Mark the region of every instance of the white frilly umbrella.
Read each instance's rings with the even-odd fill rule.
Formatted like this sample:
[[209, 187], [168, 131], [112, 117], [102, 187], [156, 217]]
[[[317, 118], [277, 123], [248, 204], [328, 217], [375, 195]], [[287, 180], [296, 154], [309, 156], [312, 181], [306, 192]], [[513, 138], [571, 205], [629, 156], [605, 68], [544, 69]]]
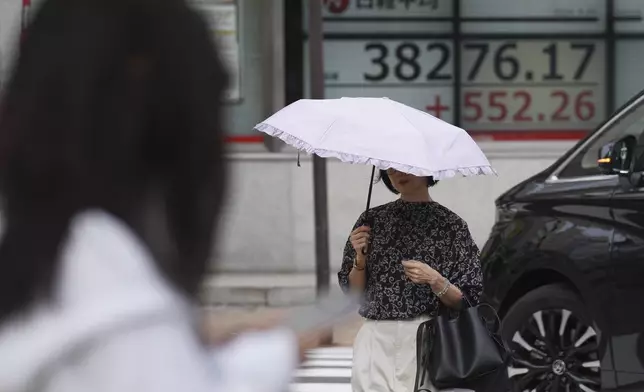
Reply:
[[[323, 157], [333, 157], [347, 163], [373, 165], [371, 185], [376, 168], [385, 170], [390, 168], [417, 176], [431, 176], [437, 181], [452, 177], [458, 174], [465, 176], [497, 174], [482, 151], [466, 131], [424, 112], [387, 98], [341, 98], [318, 100], [303, 99], [289, 105], [257, 125], [255, 129], [278, 138], [301, 151]], [[371, 194], [370, 188], [367, 206], [368, 211]]]

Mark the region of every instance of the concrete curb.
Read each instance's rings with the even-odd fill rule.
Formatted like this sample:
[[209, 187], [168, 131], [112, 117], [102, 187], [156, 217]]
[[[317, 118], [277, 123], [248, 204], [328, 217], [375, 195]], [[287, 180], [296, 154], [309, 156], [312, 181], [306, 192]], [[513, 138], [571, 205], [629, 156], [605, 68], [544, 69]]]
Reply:
[[[239, 307], [227, 306], [225, 307], [206, 307], [205, 310], [213, 317], [220, 319], [223, 324], [232, 323], [237, 319], [247, 317], [260, 316], [262, 313], [269, 314], [273, 311], [288, 311], [295, 308], [291, 307], [274, 308], [266, 307]], [[357, 314], [341, 325], [337, 326], [333, 329], [333, 334], [331, 346], [352, 347], [356, 335], [363, 323], [363, 319]]]
[[[210, 306], [223, 307], [229, 306], [238, 307], [285, 307], [306, 305], [314, 303], [316, 299], [315, 274], [298, 274], [294, 273], [284, 274], [266, 274], [236, 273], [234, 274], [219, 274], [206, 280], [202, 290], [202, 302]], [[338, 276], [334, 274], [330, 278], [332, 292], [339, 292], [338, 286], [334, 283]]]

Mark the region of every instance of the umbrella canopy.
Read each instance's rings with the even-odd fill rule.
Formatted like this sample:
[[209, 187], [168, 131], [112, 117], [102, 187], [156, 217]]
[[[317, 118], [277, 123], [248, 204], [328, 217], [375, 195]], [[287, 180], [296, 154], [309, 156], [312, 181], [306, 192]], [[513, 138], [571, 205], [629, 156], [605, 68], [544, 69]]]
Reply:
[[255, 129], [275, 137], [300, 150], [323, 157], [332, 157], [348, 163], [359, 164], [369, 164], [380, 169], [390, 168], [417, 176], [432, 176], [437, 181], [460, 174], [464, 176], [496, 174], [484, 154], [466, 131], [424, 112], [386, 98], [341, 98], [337, 99], [316, 100], [302, 99], [282, 109], [255, 127]]

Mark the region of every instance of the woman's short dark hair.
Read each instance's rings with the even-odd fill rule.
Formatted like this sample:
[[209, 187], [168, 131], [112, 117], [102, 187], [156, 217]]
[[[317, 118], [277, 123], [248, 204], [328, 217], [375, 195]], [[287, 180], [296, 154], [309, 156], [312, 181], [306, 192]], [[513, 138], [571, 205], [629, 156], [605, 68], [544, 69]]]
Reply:
[[[400, 193], [396, 190], [391, 181], [386, 170], [380, 170], [378, 180], [383, 182], [385, 186], [386, 186], [388, 190], [395, 194], [399, 194]], [[431, 177], [426, 177], [427, 183], [428, 188], [432, 187], [438, 183], [438, 181], [434, 181], [433, 177], [429, 176]]]
[[206, 269], [217, 216], [222, 201], [226, 174], [223, 152], [220, 105], [227, 77], [213, 44], [210, 30], [202, 19], [182, 0], [45, 0], [23, 38], [17, 61], [1, 101], [0, 116], [0, 189], [5, 225], [4, 236], [0, 245], [0, 320], [24, 309], [36, 300], [49, 298], [58, 263], [59, 251], [72, 216], [88, 208], [101, 208], [131, 224], [148, 193], [153, 189], [158, 190], [166, 210], [168, 229], [181, 259], [160, 267], [167, 278], [181, 290], [194, 295]]

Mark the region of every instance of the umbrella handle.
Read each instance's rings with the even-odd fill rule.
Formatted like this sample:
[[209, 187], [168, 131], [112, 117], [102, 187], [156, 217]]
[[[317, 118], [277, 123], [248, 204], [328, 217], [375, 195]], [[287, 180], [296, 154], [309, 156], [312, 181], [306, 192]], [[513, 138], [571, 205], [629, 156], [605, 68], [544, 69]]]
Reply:
[[368, 193], [365, 212], [367, 219], [369, 213], [373, 188], [375, 178], [375, 174], [376, 168], [374, 165], [372, 168], [370, 180]]
[[[368, 227], [373, 228], [373, 225], [370, 218], [369, 214], [371, 198], [372, 194], [376, 168], [374, 165], [372, 168], [370, 181], [368, 194], [367, 199], [365, 214], [365, 218], [366, 224]], [[367, 255], [367, 251], [364, 247], [363, 249], [362, 247], [361, 252], [363, 255]]]
[[[364, 225], [370, 228], [371, 228], [371, 236], [373, 236], [373, 229], [374, 225], [373, 223], [373, 219], [369, 214], [368, 212], [367, 212], [365, 220]], [[362, 254], [366, 256], [368, 253], [368, 249], [370, 244], [368, 244], [366, 248], [362, 248], [361, 251]]]

